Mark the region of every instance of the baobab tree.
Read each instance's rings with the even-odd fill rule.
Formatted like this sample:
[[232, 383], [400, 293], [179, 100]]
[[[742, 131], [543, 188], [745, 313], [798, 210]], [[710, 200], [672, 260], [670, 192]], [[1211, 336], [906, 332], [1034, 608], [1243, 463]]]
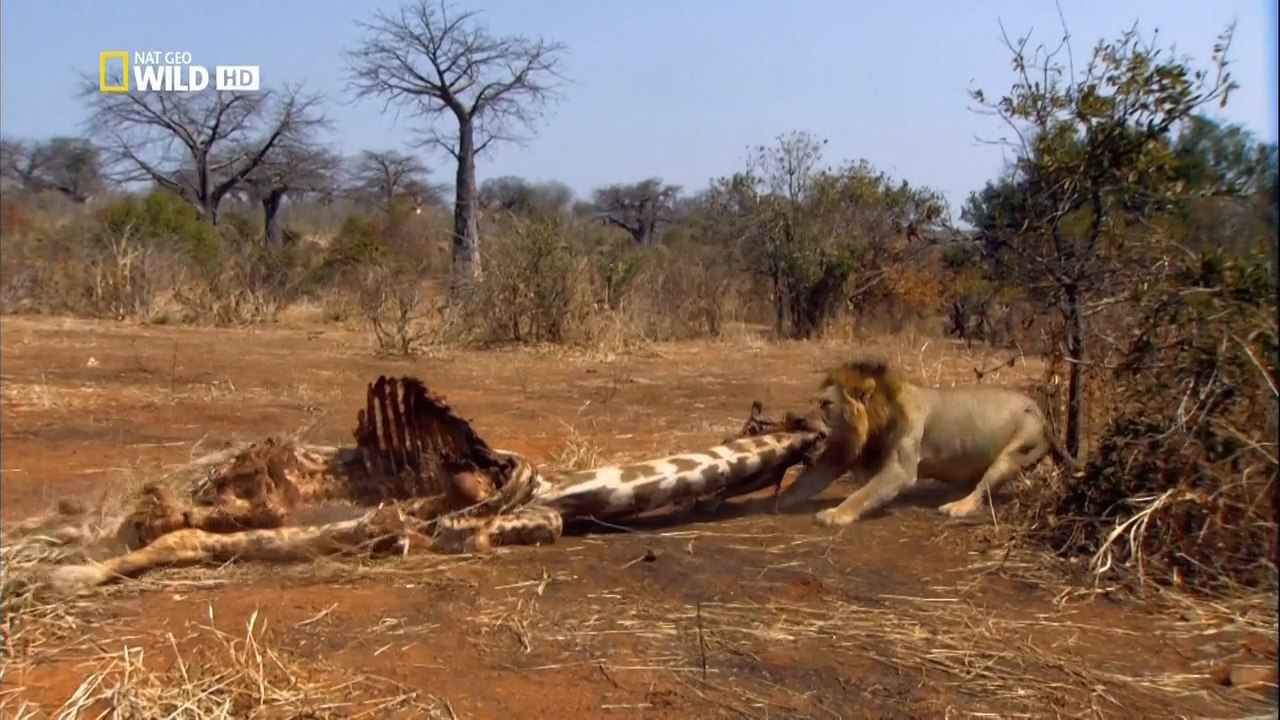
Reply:
[[397, 198], [408, 198], [418, 207], [425, 204], [434, 204], [442, 193], [439, 187], [429, 182], [429, 170], [418, 157], [393, 150], [379, 151], [364, 150], [352, 162], [351, 175], [352, 189], [363, 198], [372, 199], [382, 206], [384, 211], [390, 213]]
[[224, 198], [265, 162], [277, 146], [301, 142], [313, 131], [327, 122], [319, 109], [321, 96], [302, 93], [299, 88], [286, 88], [282, 91], [242, 92], [207, 91], [188, 93], [138, 92], [100, 93], [98, 78], [85, 77], [81, 91], [91, 107], [86, 129], [104, 150], [119, 182], [149, 182], [186, 198], [206, 222], [217, 225], [219, 208]]
[[676, 217], [675, 205], [681, 189], [678, 185], [666, 184], [659, 178], [654, 177], [632, 184], [617, 184], [598, 189], [594, 192], [594, 204], [598, 212], [598, 216], [604, 223], [626, 230], [638, 245], [649, 245], [655, 241], [659, 227], [674, 222]]
[[244, 178], [241, 188], [247, 196], [261, 207], [267, 244], [277, 248], [284, 242], [279, 220], [279, 213], [286, 195], [296, 201], [298, 196], [313, 193], [325, 193], [335, 189], [340, 158], [326, 148], [308, 143], [287, 142], [276, 146], [258, 166]]
[[573, 201], [573, 190], [559, 181], [533, 182], [514, 176], [500, 176], [481, 183], [478, 196], [480, 205], [484, 210], [496, 210], [526, 216], [540, 215], [554, 216], [568, 211]]
[[350, 87], [357, 97], [381, 97], [385, 108], [395, 104], [428, 121], [421, 135], [421, 144], [446, 151], [456, 162], [452, 292], [480, 273], [475, 157], [497, 142], [522, 142], [521, 130], [530, 132], [546, 104], [557, 96], [555, 89], [562, 45], [539, 38], [493, 35], [477, 20], [478, 12], [456, 12], [443, 0], [414, 0], [392, 14], [377, 12], [370, 23], [359, 23], [366, 34], [358, 46], [347, 54]]

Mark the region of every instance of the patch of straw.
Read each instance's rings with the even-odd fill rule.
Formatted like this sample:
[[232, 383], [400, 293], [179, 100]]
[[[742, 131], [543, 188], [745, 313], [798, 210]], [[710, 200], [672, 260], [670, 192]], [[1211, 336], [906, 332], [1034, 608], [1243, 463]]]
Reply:
[[[197, 636], [179, 639], [168, 632], [165, 636], [167, 647], [158, 654], [169, 662], [152, 662], [143, 647], [126, 645], [118, 651], [101, 655], [97, 667], [88, 674], [68, 699], [51, 716], [59, 720], [91, 716], [115, 720], [162, 718], [252, 718], [275, 717], [348, 718], [396, 716], [431, 718], [452, 717], [447, 704], [381, 678], [335, 671], [313, 657], [299, 658], [269, 645], [265, 623], [260, 623], [255, 610], [241, 635], [224, 632], [214, 627], [212, 606], [209, 625], [198, 625]], [[0, 715], [26, 720], [42, 716], [20, 688], [0, 701]], [[184, 654], [180, 646], [199, 648]]]
[[[853, 592], [848, 574], [822, 572], [824, 548], [832, 543], [831, 536], [770, 532], [744, 521], [721, 526], [633, 536], [649, 547], [672, 545], [654, 561], [667, 564], [664, 555], [693, 555], [701, 547], [714, 547], [719, 559], [737, 566], [738, 592], [695, 604], [622, 586], [575, 593], [571, 605], [539, 606], [546, 579], [505, 585], [525, 588], [501, 599], [477, 598], [471, 617], [490, 636], [505, 629], [525, 651], [550, 649], [563, 660], [522, 664], [523, 672], [548, 671], [576, 665], [599, 665], [609, 674], [643, 671], [674, 674], [707, 699], [733, 704], [745, 715], [810, 712], [825, 708], [818, 698], [785, 688], [777, 674], [788, 668], [769, 669], [760, 659], [779, 648], [798, 658], [797, 671], [808, 665], [805, 655], [846, 656], [851, 669], [873, 659], [890, 673], [913, 675], [968, 699], [962, 717], [1042, 717], [1046, 708], [1056, 708], [1061, 716], [1120, 716], [1134, 709], [1205, 704], [1230, 711], [1257, 709], [1256, 696], [1213, 686], [1203, 672], [1174, 672], [1166, 662], [1121, 656], [1090, 657], [1078, 645], [1086, 637], [1090, 648], [1115, 648], [1133, 644], [1142, 631], [1069, 620], [1051, 606], [1040, 612], [1001, 613], [982, 602], [977, 579], [967, 587], [922, 587], [910, 594]], [[788, 600], [763, 578], [776, 571], [806, 572], [815, 579], [816, 593], [807, 600]], [[584, 559], [598, 565], [599, 555], [584, 548]], [[1255, 613], [1241, 622], [1252, 626], [1265, 621]], [[679, 560], [667, 572], [684, 573]], [[763, 593], [751, 591], [754, 586], [770, 587]], [[744, 674], [741, 663], [757, 668]], [[626, 542], [613, 535], [606, 543]], [[588, 546], [606, 542], [588, 538]]]
[[553, 452], [550, 459], [552, 467], [567, 471], [581, 470], [597, 467], [602, 464], [602, 450], [598, 445], [580, 433], [575, 426], [564, 422], [568, 435], [559, 448]]

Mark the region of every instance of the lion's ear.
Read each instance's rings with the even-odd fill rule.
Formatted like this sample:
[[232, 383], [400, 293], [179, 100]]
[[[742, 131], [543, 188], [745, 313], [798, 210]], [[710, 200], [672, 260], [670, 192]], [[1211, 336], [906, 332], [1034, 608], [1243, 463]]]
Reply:
[[846, 406], [850, 406], [858, 401], [856, 397], [847, 390], [841, 387], [841, 393], [843, 402]]

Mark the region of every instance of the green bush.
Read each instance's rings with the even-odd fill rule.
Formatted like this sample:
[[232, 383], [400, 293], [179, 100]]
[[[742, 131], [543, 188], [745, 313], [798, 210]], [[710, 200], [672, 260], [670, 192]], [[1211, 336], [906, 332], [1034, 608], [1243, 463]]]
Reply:
[[211, 270], [216, 266], [222, 246], [217, 229], [202, 221], [198, 212], [187, 201], [168, 191], [156, 190], [143, 197], [126, 197], [104, 207], [97, 215], [99, 228], [93, 239], [100, 245], [126, 235], [136, 238], [143, 244], [165, 250], [175, 250], [189, 255], [202, 269]]

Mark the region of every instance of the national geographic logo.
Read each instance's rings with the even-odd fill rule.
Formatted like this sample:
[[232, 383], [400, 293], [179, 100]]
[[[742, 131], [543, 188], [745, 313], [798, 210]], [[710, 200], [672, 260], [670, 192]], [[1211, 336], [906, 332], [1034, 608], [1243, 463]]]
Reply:
[[[129, 93], [132, 87], [141, 92], [199, 92], [208, 89], [211, 73], [205, 66], [194, 64], [191, 52], [181, 51], [102, 51], [100, 55], [100, 92], [105, 93]], [[256, 65], [216, 65], [213, 71], [214, 89], [218, 91], [256, 92], [260, 90], [260, 67]]]

